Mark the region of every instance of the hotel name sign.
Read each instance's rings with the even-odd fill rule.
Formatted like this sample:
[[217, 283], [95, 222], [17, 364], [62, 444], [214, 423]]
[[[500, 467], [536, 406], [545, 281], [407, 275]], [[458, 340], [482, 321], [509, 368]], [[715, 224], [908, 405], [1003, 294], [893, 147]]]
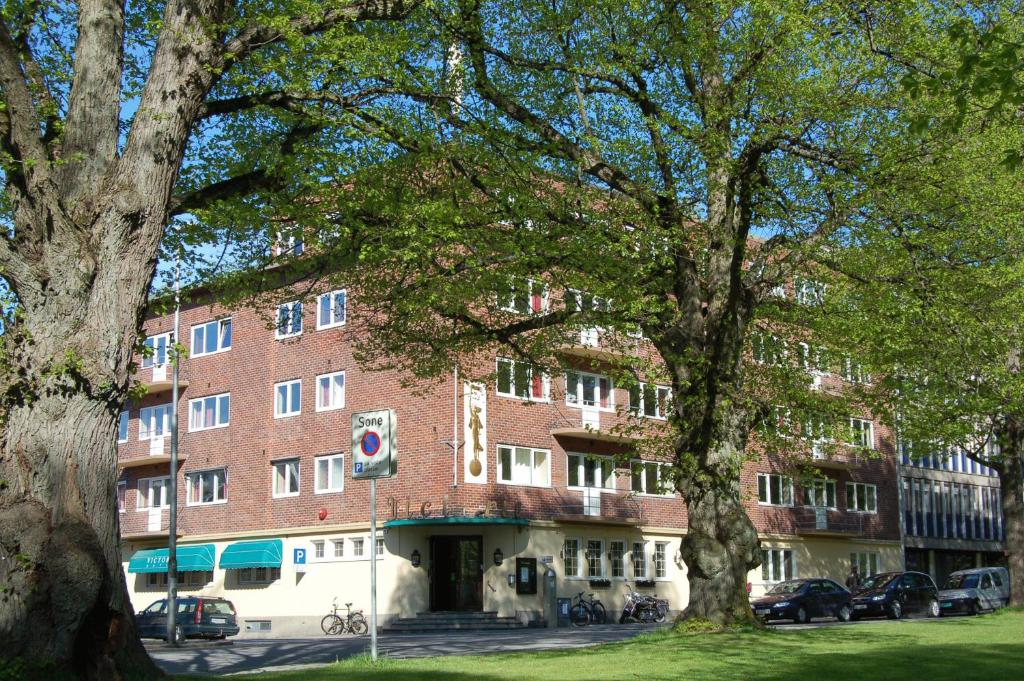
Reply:
[[433, 501], [427, 500], [414, 504], [408, 496], [404, 500], [392, 496], [387, 499], [387, 503], [391, 520], [421, 518], [470, 517], [519, 518], [522, 510], [521, 503], [517, 500], [511, 503], [504, 499], [489, 499], [473, 508], [467, 508], [464, 504], [453, 503], [446, 494], [442, 499], [439, 507], [434, 505]]

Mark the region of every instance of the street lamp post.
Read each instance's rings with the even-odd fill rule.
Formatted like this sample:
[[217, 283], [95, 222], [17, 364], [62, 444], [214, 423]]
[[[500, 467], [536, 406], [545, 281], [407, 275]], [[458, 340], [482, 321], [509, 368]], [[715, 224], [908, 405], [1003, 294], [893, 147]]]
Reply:
[[169, 487], [168, 566], [167, 583], [168, 587], [167, 608], [167, 641], [174, 645], [179, 643], [176, 636], [177, 566], [176, 544], [177, 520], [178, 421], [177, 417], [179, 394], [179, 356], [178, 352], [180, 305], [180, 258], [176, 253], [175, 264], [175, 304], [172, 351], [172, 404], [170, 416], [170, 462]]

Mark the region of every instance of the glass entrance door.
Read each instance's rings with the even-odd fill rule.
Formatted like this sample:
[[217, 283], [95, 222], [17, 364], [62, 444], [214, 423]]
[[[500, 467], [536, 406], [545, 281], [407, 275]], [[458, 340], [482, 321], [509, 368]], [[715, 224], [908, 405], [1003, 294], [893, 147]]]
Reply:
[[438, 536], [431, 538], [431, 557], [432, 561], [431, 582], [431, 611], [482, 611], [482, 536]]

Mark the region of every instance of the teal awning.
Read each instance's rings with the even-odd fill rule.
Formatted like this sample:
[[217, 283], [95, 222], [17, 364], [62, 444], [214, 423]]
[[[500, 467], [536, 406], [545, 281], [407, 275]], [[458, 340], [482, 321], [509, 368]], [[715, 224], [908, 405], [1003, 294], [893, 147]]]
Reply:
[[283, 559], [283, 544], [281, 539], [262, 540], [237, 542], [229, 545], [222, 551], [219, 566], [223, 569], [238, 569], [262, 567], [280, 567]]
[[409, 526], [467, 525], [512, 525], [525, 526], [529, 524], [529, 520], [524, 518], [512, 518], [477, 516], [440, 516], [436, 517], [407, 518], [384, 521], [383, 527], [387, 528]]
[[[215, 557], [215, 548], [212, 543], [202, 545], [188, 545], [178, 546], [176, 552], [177, 570], [181, 572], [212, 571], [214, 567]], [[168, 548], [139, 550], [129, 560], [128, 573], [159, 573], [166, 572], [168, 568], [169, 552]]]

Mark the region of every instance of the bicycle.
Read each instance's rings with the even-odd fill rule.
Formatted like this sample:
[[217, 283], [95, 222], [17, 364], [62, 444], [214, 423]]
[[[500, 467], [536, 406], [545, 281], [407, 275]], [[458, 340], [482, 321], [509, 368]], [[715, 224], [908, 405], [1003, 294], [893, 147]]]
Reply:
[[584, 601], [583, 596], [585, 592], [579, 592], [571, 606], [570, 611], [570, 620], [574, 626], [580, 627], [589, 625], [593, 617], [590, 606]]
[[352, 611], [351, 607], [352, 603], [346, 603], [346, 616], [339, 615], [337, 599], [335, 598], [332, 604], [332, 611], [321, 620], [321, 627], [325, 634], [331, 635], [349, 633], [356, 635], [364, 634], [369, 630], [361, 610]]
[[599, 625], [607, 623], [607, 613], [600, 599], [595, 598], [593, 593], [590, 593], [587, 603], [591, 613], [591, 622]]

